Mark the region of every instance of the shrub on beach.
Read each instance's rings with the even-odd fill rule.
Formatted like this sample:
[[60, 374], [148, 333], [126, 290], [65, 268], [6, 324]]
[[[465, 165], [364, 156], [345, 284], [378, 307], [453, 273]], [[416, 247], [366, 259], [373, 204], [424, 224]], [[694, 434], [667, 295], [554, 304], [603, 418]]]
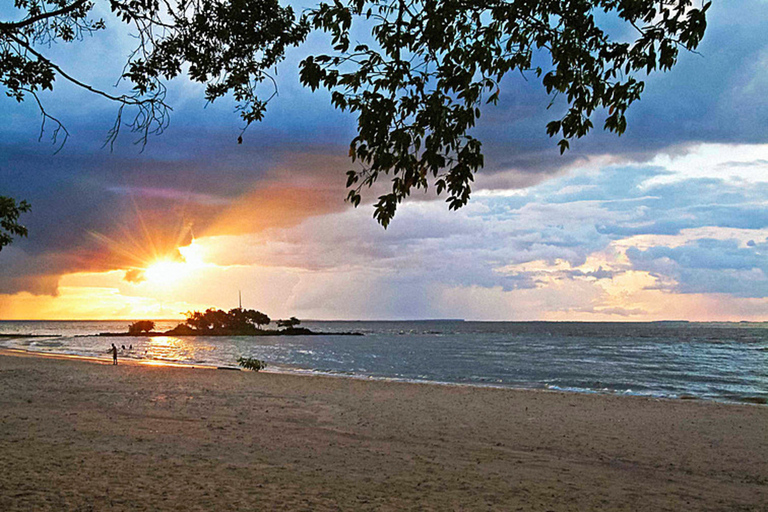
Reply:
[[129, 325], [128, 329], [128, 333], [132, 335], [137, 335], [143, 332], [147, 332], [152, 331], [155, 327], [155, 322], [147, 320], [141, 320], [133, 323]]
[[255, 358], [248, 358], [240, 357], [237, 361], [240, 366], [246, 369], [258, 372], [258, 371], [267, 367], [266, 362]]

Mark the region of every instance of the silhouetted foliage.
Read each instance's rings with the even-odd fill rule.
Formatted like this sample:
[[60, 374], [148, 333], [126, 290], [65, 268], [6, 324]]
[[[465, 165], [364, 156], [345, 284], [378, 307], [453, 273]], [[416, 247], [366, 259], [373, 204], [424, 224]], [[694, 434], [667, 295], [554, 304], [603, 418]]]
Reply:
[[268, 325], [271, 321], [269, 317], [265, 314], [258, 311], [245, 310], [249, 312], [249, 317], [247, 318], [259, 328], [264, 325]]
[[257, 372], [267, 367], [267, 363], [261, 360], [254, 358], [248, 358], [240, 357], [237, 361], [240, 366], [247, 369], [252, 370]]
[[[48, 114], [38, 96], [39, 91], [52, 88], [57, 76], [119, 104], [116, 120], [107, 137], [108, 145], [114, 143], [123, 124], [124, 106], [133, 107], [135, 116], [125, 125], [139, 135], [137, 142], [145, 145], [149, 135], [162, 133], [167, 125], [170, 108], [165, 102], [166, 88], [163, 82], [185, 73], [192, 80], [206, 85], [205, 98], [209, 102], [231, 93], [238, 102], [238, 111], [247, 125], [262, 118], [267, 102], [277, 92], [274, 88], [266, 100], [257, 95], [257, 87], [266, 80], [274, 84], [273, 78], [268, 71], [283, 59], [285, 49], [303, 41], [308, 31], [307, 23], [297, 21], [292, 8], [280, 6], [278, 0], [108, 0], [14, 0], [21, 19], [0, 22], [0, 81], [9, 96], [21, 102], [27, 94], [34, 98], [43, 116], [42, 137], [46, 119], [57, 126], [52, 132], [53, 143], [63, 134], [64, 142], [69, 134], [59, 121]], [[71, 74], [45, 56], [46, 49], [54, 42], [71, 43], [105, 28], [104, 19], [92, 19], [92, 9], [97, 1], [107, 4], [116, 18], [132, 27], [137, 37], [137, 46], [129, 56], [121, 78], [128, 80], [133, 88], [129, 94], [114, 94], [89, 85]]]
[[187, 318], [185, 322], [187, 326], [195, 331], [203, 334], [208, 333], [218, 333], [222, 332], [241, 333], [248, 333], [270, 323], [270, 318], [265, 314], [255, 310], [235, 308], [228, 312], [218, 309], [210, 308], [203, 313], [196, 311], [186, 313]]
[[[469, 201], [474, 172], [484, 165], [480, 141], [468, 134], [480, 116], [482, 104], [498, 102], [502, 78], [509, 72], [527, 72], [540, 79], [551, 96], [564, 95], [568, 112], [545, 127], [550, 137], [558, 136], [561, 153], [568, 149], [570, 140], [586, 135], [593, 126], [591, 118], [599, 107], [609, 111], [603, 128], [621, 134], [626, 130], [626, 110], [639, 98], [645, 84], [636, 76], [673, 67], [680, 47], [692, 50], [698, 46], [706, 27], [705, 12], [710, 4], [695, 10], [689, 0], [657, 1], [619, 0], [472, 0], [464, 2], [449, 0], [422, 0], [376, 1], [350, 0], [346, 2], [323, 3], [308, 16], [313, 27], [332, 34], [334, 54], [306, 58], [301, 64], [301, 81], [312, 88], [323, 87], [331, 91], [334, 106], [358, 114], [358, 134], [351, 143], [349, 155], [362, 164], [363, 170], [348, 171], [349, 200], [358, 205], [362, 187], [370, 187], [382, 173], [393, 175], [391, 192], [379, 197], [374, 216], [386, 227], [400, 202], [413, 190], [434, 186], [438, 194], [446, 190], [449, 209], [457, 209]], [[615, 39], [603, 25], [610, 26], [608, 12], [636, 31], [635, 41]], [[371, 22], [375, 45], [351, 43], [356, 19]], [[534, 65], [548, 58], [549, 64]]]
[[301, 322], [298, 318], [294, 317], [289, 318], [291, 319], [283, 320], [279, 320], [277, 321], [277, 325], [278, 327], [287, 328], [293, 328], [301, 324]]
[[15, 199], [8, 197], [0, 196], [0, 250], [11, 243], [15, 237], [27, 237], [28, 231], [26, 227], [18, 223], [19, 218], [21, 214], [30, 210], [30, 205], [25, 201], [21, 201], [17, 203]]
[[128, 330], [129, 335], [136, 335], [140, 334], [144, 332], [148, 332], [152, 331], [155, 327], [155, 322], [148, 320], [141, 320], [133, 323], [129, 325]]
[[[54, 140], [62, 127], [41, 105], [36, 92], [52, 88], [56, 75], [120, 104], [117, 119], [106, 141], [113, 143], [120, 128], [124, 106], [135, 107], [136, 115], [128, 125], [145, 144], [148, 134], [163, 132], [168, 113], [163, 82], [186, 71], [191, 80], [205, 84], [208, 102], [232, 93], [246, 126], [261, 119], [277, 87], [269, 89], [266, 99], [256, 91], [261, 83], [273, 80], [268, 71], [281, 61], [287, 48], [303, 43], [311, 29], [326, 32], [332, 37], [332, 53], [308, 56], [300, 63], [300, 81], [311, 89], [328, 88], [334, 107], [356, 114], [358, 134], [350, 143], [349, 156], [361, 166], [347, 172], [348, 200], [357, 207], [363, 188], [372, 186], [383, 174], [391, 176], [391, 191], [378, 198], [373, 216], [386, 228], [400, 203], [415, 189], [434, 187], [438, 195], [446, 191], [449, 209], [457, 209], [469, 201], [474, 173], [484, 165], [481, 142], [470, 134], [485, 104], [498, 102], [503, 77], [512, 71], [538, 78], [552, 98], [563, 97], [566, 112], [543, 127], [564, 153], [574, 138], [582, 137], [592, 129], [594, 112], [603, 109], [608, 113], [603, 128], [621, 135], [627, 128], [626, 110], [641, 97], [644, 75], [676, 65], [679, 49], [695, 50], [703, 37], [709, 1], [696, 8], [691, 0], [340, 0], [320, 4], [298, 20], [290, 7], [282, 7], [277, 0], [109, 0], [113, 14], [136, 30], [138, 46], [128, 59], [123, 75], [133, 86], [131, 94], [116, 96], [96, 89], [69, 75], [40, 52], [53, 42], [71, 42], [105, 27], [103, 21], [88, 18], [94, 3], [84, 0], [15, 0], [21, 20], [0, 23], [0, 81], [8, 95], [20, 101], [29, 93], [38, 103], [45, 119], [55, 121]], [[372, 40], [353, 44], [352, 37], [362, 28], [370, 30]]]

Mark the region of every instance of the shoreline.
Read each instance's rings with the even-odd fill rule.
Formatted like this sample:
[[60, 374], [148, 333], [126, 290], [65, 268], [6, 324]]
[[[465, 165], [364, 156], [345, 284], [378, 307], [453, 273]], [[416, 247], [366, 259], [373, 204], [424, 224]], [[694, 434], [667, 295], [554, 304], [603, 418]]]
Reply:
[[[59, 354], [47, 352], [42, 352], [11, 348], [4, 347], [0, 347], [0, 356], [13, 357], [19, 357], [77, 361], [102, 365], [113, 366], [112, 359], [106, 355], [104, 358], [93, 356], [84, 356], [73, 354]], [[188, 364], [151, 360], [142, 361], [124, 357], [119, 359], [119, 365], [133, 366], [164, 367], [195, 369], [216, 369], [220, 367], [210, 365], [193, 364]]]
[[[350, 373], [314, 370], [284, 365], [272, 364], [258, 373], [280, 375], [288, 375], [369, 381], [389, 382], [419, 385], [485, 389], [494, 389], [524, 392], [551, 393], [569, 395], [605, 396], [676, 402], [680, 401], [749, 406], [767, 406], [768, 401], [761, 397], [745, 397], [730, 399], [721, 399], [701, 397], [693, 395], [669, 396], [634, 393], [624, 393], [616, 391], [563, 389], [524, 387], [500, 384], [425, 380], [380, 376], [374, 376]], [[222, 370], [251, 372], [234, 364], [230, 366], [194, 363], [180, 363], [158, 360], [140, 360], [121, 356], [118, 364], [154, 367], [172, 367], [189, 369]], [[67, 360], [68, 359], [98, 364], [113, 365], [110, 357], [81, 356], [74, 354], [65, 354], [0, 347], [0, 355], [47, 358]]]
[[0, 353], [0, 469], [0, 509], [12, 512], [24, 510], [253, 510], [256, 503], [273, 510], [506, 510], [557, 511], [764, 510], [768, 497], [768, 444], [764, 443], [768, 409], [704, 401], [633, 399], [621, 396], [431, 385], [258, 372], [195, 372], [186, 367], [96, 364], [70, 358], [11, 357]]

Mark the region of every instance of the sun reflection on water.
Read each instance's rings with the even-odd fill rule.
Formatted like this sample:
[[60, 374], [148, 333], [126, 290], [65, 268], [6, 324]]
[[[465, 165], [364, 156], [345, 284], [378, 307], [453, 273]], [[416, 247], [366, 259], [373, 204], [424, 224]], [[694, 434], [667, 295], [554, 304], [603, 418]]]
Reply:
[[183, 338], [170, 336], [154, 336], [149, 338], [145, 346], [145, 358], [164, 361], [182, 361], [186, 362], [193, 361], [195, 353], [201, 351], [210, 351], [215, 350], [213, 346], [201, 343], [199, 338], [194, 345]]

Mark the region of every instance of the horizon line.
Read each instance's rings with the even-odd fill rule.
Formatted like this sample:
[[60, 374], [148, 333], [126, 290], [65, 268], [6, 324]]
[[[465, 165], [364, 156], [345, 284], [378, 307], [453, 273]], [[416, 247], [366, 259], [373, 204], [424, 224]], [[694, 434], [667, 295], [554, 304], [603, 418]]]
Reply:
[[[426, 318], [422, 319], [336, 319], [332, 320], [324, 319], [301, 319], [302, 322], [379, 322], [383, 323], [410, 322], [427, 322], [496, 323], [617, 323], [635, 324], [650, 323], [767, 323], [768, 319], [764, 320], [695, 320], [675, 319], [653, 320], [487, 320], [455, 319]], [[142, 320], [150, 320], [156, 322], [182, 322], [182, 319], [174, 318], [111, 318], [107, 319], [0, 319], [0, 322], [132, 322]], [[275, 323], [274, 319], [269, 323]]]

